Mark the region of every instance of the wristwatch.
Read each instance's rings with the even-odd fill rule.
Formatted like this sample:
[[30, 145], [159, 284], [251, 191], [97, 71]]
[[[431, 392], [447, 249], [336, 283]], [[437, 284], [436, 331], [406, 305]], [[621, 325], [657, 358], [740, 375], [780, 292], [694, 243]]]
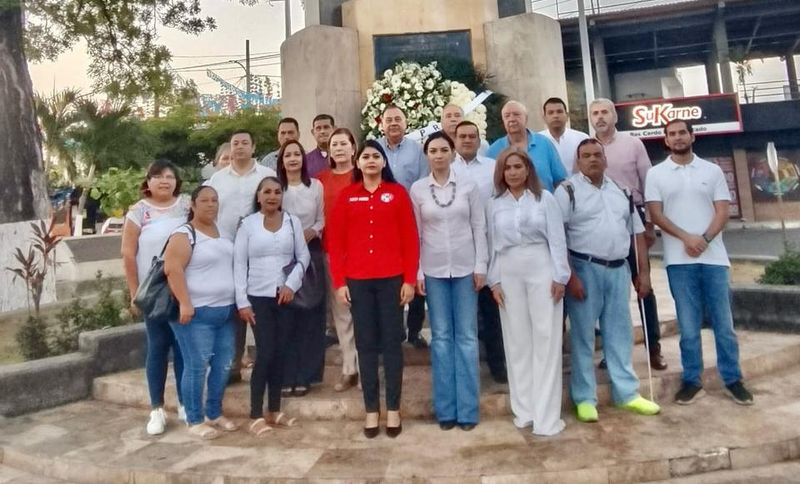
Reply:
[[706, 243], [710, 244], [712, 242], [713, 238], [714, 237], [709, 238], [705, 233], [701, 235], [703, 236], [702, 237]]

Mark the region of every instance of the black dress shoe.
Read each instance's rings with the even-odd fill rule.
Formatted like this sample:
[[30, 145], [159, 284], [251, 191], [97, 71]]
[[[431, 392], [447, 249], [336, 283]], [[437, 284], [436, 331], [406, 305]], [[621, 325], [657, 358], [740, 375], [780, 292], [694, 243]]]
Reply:
[[428, 345], [427, 341], [420, 335], [416, 335], [412, 336], [409, 336], [408, 341], [409, 345], [410, 343], [414, 348], [419, 349], [427, 349]]
[[387, 426], [386, 429], [386, 435], [391, 438], [395, 438], [401, 434], [402, 430], [402, 423], [401, 423], [396, 427], [391, 427]]
[[605, 358], [602, 358], [598, 365], [598, 369], [605, 370], [607, 370], [607, 363]]
[[463, 423], [458, 426], [464, 431], [469, 431], [473, 430], [476, 426], [476, 424], [472, 423]]
[[440, 421], [439, 424], [441, 430], [445, 431], [453, 429], [456, 425], [456, 421]]
[[[375, 427], [365, 427], [363, 428], [363, 432], [364, 436], [368, 439], [372, 439], [379, 435], [380, 429], [379, 425]], [[387, 435], [388, 433], [388, 428], [387, 430]]]
[[661, 371], [666, 370], [668, 366], [661, 353], [661, 349], [660, 344], [656, 344], [650, 348], [649, 361], [652, 369]]

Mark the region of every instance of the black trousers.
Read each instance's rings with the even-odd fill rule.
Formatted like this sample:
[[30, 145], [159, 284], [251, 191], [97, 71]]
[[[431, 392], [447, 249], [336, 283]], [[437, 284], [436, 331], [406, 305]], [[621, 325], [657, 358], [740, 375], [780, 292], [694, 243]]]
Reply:
[[[290, 327], [286, 351], [285, 368], [283, 382], [284, 387], [308, 386], [313, 383], [322, 383], [325, 355], [326, 297], [323, 298], [319, 305], [311, 310], [295, 309], [295, 319]], [[308, 245], [312, 260], [324, 272], [324, 255], [319, 239], [313, 239]], [[327, 294], [327, 287], [322, 289], [322, 294]], [[322, 284], [326, 281], [321, 279]]]
[[241, 362], [245, 352], [247, 328], [247, 324], [240, 319], [237, 312], [235, 310], [234, 319], [236, 326], [236, 330], [234, 343], [235, 347], [235, 355], [230, 368], [230, 376], [233, 377], [237, 376], [241, 378]]
[[268, 393], [268, 412], [280, 412], [282, 382], [284, 370], [285, 351], [290, 327], [295, 322], [294, 309], [284, 305], [277, 305], [277, 298], [248, 296], [254, 310], [256, 322], [254, 329], [254, 333], [256, 345], [256, 357], [250, 382], [251, 392], [251, 408], [250, 417], [255, 419], [263, 417], [263, 403], [265, 388]]
[[425, 303], [426, 299], [424, 295], [415, 294], [414, 298], [409, 305], [409, 307], [406, 324], [407, 326], [407, 335], [408, 339], [414, 339], [419, 335], [424, 323], [425, 315]]
[[502, 330], [498, 306], [492, 295], [492, 291], [488, 286], [484, 286], [479, 292], [478, 297], [478, 339], [484, 344], [487, 364], [492, 375], [503, 375], [506, 371], [506, 364], [502, 334]]
[[[643, 299], [644, 313], [642, 313], [642, 305], [637, 305], [640, 316], [644, 322], [647, 332], [648, 341], [647, 342], [650, 349], [658, 348], [661, 336], [657, 308], [657, 300], [653, 291], [649, 295]], [[628, 262], [633, 281], [637, 276], [637, 263], [634, 249], [635, 237], [631, 241], [631, 246], [628, 257]], [[645, 216], [644, 207], [636, 207], [639, 215], [643, 223], [645, 222]]]
[[399, 410], [400, 406], [403, 370], [403, 354], [402, 350], [403, 332], [403, 309], [399, 302], [402, 276], [387, 278], [360, 280], [347, 279], [352, 304], [351, 313], [353, 317], [355, 338], [362, 389], [366, 412], [379, 412], [380, 405], [378, 371], [379, 357], [382, 353], [384, 370], [386, 407], [388, 411]]

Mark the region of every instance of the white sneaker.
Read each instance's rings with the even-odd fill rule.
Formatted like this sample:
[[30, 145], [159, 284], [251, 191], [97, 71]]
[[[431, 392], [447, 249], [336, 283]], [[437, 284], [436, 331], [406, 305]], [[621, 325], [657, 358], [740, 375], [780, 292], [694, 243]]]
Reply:
[[187, 418], [185, 410], [185, 408], [183, 405], [179, 405], [177, 415], [178, 413], [178, 419], [183, 422], [187, 424]]
[[151, 411], [149, 420], [146, 427], [146, 430], [149, 435], [158, 435], [163, 433], [165, 429], [166, 423], [166, 416], [164, 412], [163, 408], [158, 408]]

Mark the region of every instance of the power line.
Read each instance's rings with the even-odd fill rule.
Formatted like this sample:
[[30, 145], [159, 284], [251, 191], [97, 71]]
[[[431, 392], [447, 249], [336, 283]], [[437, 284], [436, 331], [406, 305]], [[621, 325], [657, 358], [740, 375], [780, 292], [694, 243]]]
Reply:
[[[240, 53], [233, 54], [229, 54], [201, 55], [172, 55], [172, 58], [236, 58], [240, 56]], [[254, 56], [261, 55], [270, 55], [277, 54], [277, 52], [264, 52], [260, 53], [250, 54]]]
[[[245, 58], [237, 58], [229, 60], [209, 63], [185, 66], [175, 67], [171, 70], [179, 72], [189, 72], [188, 69], [191, 69], [207, 67], [211, 67], [228, 64], [234, 60], [241, 61], [247, 60]], [[262, 55], [255, 57], [251, 57], [251, 61], [271, 59], [279, 58], [281, 54], [277, 53], [271, 53], [269, 54]]]

